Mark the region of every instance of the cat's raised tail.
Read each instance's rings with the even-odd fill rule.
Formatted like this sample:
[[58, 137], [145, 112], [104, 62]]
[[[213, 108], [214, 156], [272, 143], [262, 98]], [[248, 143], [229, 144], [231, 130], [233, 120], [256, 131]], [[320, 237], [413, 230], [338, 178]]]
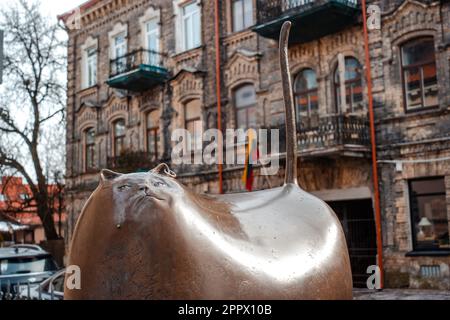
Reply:
[[292, 82], [288, 57], [288, 50], [289, 34], [291, 26], [291, 21], [286, 21], [282, 26], [280, 35], [279, 46], [279, 52], [281, 72], [283, 91], [286, 120], [286, 161], [285, 184], [297, 184], [297, 146], [296, 131], [297, 133], [295, 115], [294, 102], [292, 90]]

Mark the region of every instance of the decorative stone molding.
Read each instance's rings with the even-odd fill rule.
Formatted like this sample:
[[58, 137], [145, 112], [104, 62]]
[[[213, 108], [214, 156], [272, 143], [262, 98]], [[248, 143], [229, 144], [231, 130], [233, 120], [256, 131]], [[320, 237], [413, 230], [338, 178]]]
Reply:
[[97, 106], [98, 102], [98, 87], [94, 86], [81, 91], [78, 94], [78, 103], [79, 109], [77, 110], [80, 110], [81, 106], [84, 104], [91, 106]]
[[383, 28], [388, 35], [383, 38], [389, 38], [393, 41], [399, 37], [412, 31], [428, 29], [429, 30], [435, 30], [437, 26], [436, 24], [440, 23], [440, 19], [438, 11], [439, 3], [437, 2], [431, 4], [427, 4], [412, 0], [407, 0], [390, 14], [385, 16], [383, 20]]
[[85, 106], [87, 105], [82, 105], [80, 109], [76, 118], [76, 131], [79, 135], [80, 134], [86, 129], [90, 127], [92, 127], [96, 128], [97, 126], [97, 111], [93, 107]]
[[152, 90], [148, 92], [147, 92], [139, 97], [139, 108], [144, 111], [147, 111], [151, 109], [161, 108], [163, 103], [162, 99], [163, 93], [161, 90]]
[[124, 118], [127, 124], [128, 122], [128, 106], [126, 102], [126, 99], [119, 99], [113, 96], [112, 96], [107, 103], [104, 108], [102, 112], [102, 119], [105, 125], [107, 124], [108, 125], [112, 122], [119, 118]]
[[173, 71], [174, 74], [180, 73], [179, 72], [184, 69], [191, 70], [195, 69], [200, 70], [202, 69], [202, 58], [203, 48], [200, 47], [195, 49], [184, 52], [180, 54], [175, 55], [171, 57], [173, 65], [169, 66]]
[[325, 45], [325, 51], [327, 55], [339, 52], [344, 49], [348, 49], [350, 48], [354, 49], [356, 47], [363, 49], [362, 43], [363, 43], [362, 33], [359, 28], [357, 32], [350, 30], [344, 31], [336, 34], [330, 35], [328, 40]]
[[226, 49], [227, 55], [229, 57], [231, 56], [240, 48], [256, 49], [257, 45], [257, 37], [255, 33], [250, 30], [245, 31], [233, 34], [224, 38], [223, 43]]
[[259, 53], [240, 50], [236, 52], [226, 64], [224, 69], [225, 79], [225, 85], [229, 88], [235, 87], [242, 83], [249, 82], [254, 83], [256, 88], [258, 88], [257, 83], [259, 83], [259, 79], [258, 62], [260, 57]]
[[171, 85], [173, 89], [173, 99], [174, 101], [183, 103], [188, 100], [196, 98], [201, 98], [203, 93], [203, 79], [200, 75], [201, 73], [197, 71], [189, 70], [183, 70], [172, 80]]

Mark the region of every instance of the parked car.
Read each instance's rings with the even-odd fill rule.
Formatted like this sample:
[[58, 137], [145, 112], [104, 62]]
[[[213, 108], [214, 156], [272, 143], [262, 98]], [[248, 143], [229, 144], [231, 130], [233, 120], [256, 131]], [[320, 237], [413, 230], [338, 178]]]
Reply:
[[20, 285], [28, 284], [33, 285], [38, 284], [50, 277], [58, 270], [57, 264], [51, 255], [40, 247], [36, 245], [14, 245], [7, 248], [0, 248], [0, 300], [5, 299], [13, 299], [18, 293]]
[[65, 269], [62, 269], [41, 283], [37, 285], [33, 285], [29, 284], [20, 286], [20, 291], [18, 299], [35, 300], [63, 300], [64, 294]]

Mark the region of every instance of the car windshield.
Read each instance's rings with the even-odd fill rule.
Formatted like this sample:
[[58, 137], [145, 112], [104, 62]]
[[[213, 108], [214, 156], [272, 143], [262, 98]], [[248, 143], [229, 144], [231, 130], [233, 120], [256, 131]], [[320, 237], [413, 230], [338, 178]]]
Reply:
[[21, 257], [4, 259], [0, 260], [0, 275], [24, 274], [31, 273], [36, 273], [40, 272], [53, 271], [57, 270], [56, 264], [52, 258], [48, 256], [39, 256], [35, 257]]

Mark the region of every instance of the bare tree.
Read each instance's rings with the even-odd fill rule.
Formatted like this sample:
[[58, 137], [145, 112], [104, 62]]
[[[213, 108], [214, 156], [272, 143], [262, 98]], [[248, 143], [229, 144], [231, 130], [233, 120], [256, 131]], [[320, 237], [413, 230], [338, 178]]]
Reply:
[[0, 28], [5, 30], [5, 51], [4, 76], [5, 84], [0, 93], [0, 171], [20, 174], [26, 181], [30, 188], [32, 195], [32, 199], [36, 206], [36, 212], [41, 219], [47, 240], [59, 239], [54, 223], [53, 216], [55, 208], [51, 205], [53, 196], [47, 187], [55, 173], [60, 171], [63, 164], [59, 163], [60, 167], [54, 167], [47, 162], [49, 149], [44, 146], [51, 142], [53, 153], [62, 154], [64, 149], [64, 136], [53, 134], [60, 131], [58, 127], [64, 126], [65, 92], [63, 75], [66, 67], [65, 44], [61, 35], [61, 28], [48, 17], [42, 15], [39, 2], [32, 2], [28, 0], [19, 0], [16, 4], [5, 9], [0, 12]]

